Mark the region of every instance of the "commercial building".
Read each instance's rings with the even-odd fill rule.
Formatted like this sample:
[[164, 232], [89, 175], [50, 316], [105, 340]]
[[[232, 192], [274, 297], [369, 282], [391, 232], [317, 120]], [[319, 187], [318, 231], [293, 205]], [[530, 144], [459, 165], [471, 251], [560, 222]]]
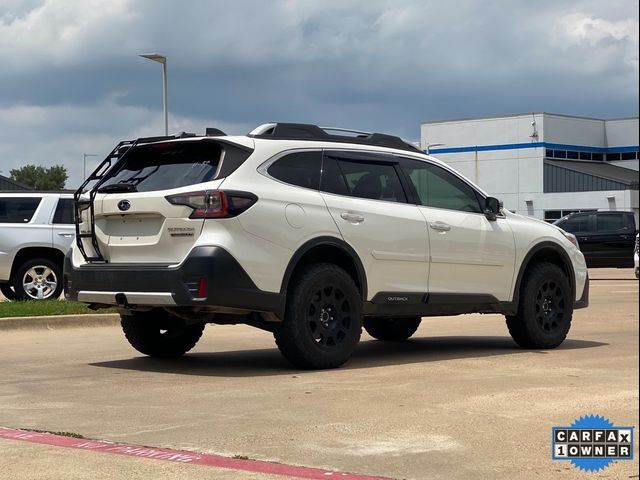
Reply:
[[573, 211], [598, 210], [618, 210], [633, 211], [638, 225], [639, 117], [607, 120], [546, 113], [530, 113], [497, 117], [424, 122], [421, 126], [421, 147], [462, 173], [489, 193], [504, 201], [505, 207], [515, 212], [551, 221]]

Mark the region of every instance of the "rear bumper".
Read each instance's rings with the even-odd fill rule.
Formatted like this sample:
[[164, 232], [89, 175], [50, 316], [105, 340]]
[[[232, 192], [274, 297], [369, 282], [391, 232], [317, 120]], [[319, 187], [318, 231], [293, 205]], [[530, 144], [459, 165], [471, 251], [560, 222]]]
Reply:
[[577, 309], [584, 308], [588, 307], [589, 303], [589, 278], [588, 274], [587, 274], [585, 283], [582, 295], [580, 299], [574, 302], [574, 310]]
[[[72, 266], [70, 251], [65, 258], [64, 271], [65, 299], [87, 303], [127, 306], [163, 306], [216, 307], [251, 311], [280, 313], [281, 305], [281, 294], [272, 292], [266, 292], [258, 289], [243, 268], [225, 249], [215, 246], [201, 246], [193, 249], [183, 263], [177, 267], [164, 265], [132, 264], [88, 264], [77, 267]], [[199, 297], [198, 289], [202, 278], [206, 280], [206, 297]]]

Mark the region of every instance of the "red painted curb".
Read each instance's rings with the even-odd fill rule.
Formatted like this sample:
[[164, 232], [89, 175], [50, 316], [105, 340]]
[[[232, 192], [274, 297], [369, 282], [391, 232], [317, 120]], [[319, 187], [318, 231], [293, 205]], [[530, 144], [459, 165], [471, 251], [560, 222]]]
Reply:
[[179, 450], [144, 447], [144, 446], [87, 439], [81, 439], [47, 433], [42, 433], [4, 427], [0, 427], [0, 438], [4, 438], [40, 444], [135, 457], [206, 466], [210, 467], [285, 476], [294, 478], [311, 479], [319, 479], [338, 478], [342, 480], [390, 480], [385, 477], [378, 477], [331, 471], [313, 468], [289, 465], [256, 460], [249, 460], [230, 458], [217, 455], [202, 454]]

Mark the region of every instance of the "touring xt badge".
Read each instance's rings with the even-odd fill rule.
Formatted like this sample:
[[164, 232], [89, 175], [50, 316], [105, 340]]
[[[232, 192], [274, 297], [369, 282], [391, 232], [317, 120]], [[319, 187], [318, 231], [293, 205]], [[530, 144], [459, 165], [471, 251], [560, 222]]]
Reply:
[[195, 232], [195, 228], [191, 227], [170, 227], [169, 226], [168, 231], [171, 237], [190, 237], [194, 236]]

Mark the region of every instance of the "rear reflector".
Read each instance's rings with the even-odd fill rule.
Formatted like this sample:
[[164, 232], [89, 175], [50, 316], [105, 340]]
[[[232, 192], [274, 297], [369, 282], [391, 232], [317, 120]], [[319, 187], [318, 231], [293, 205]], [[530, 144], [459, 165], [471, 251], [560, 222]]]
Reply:
[[208, 281], [206, 277], [201, 277], [199, 280], [198, 284], [197, 297], [200, 298], [206, 298], [208, 295]]

